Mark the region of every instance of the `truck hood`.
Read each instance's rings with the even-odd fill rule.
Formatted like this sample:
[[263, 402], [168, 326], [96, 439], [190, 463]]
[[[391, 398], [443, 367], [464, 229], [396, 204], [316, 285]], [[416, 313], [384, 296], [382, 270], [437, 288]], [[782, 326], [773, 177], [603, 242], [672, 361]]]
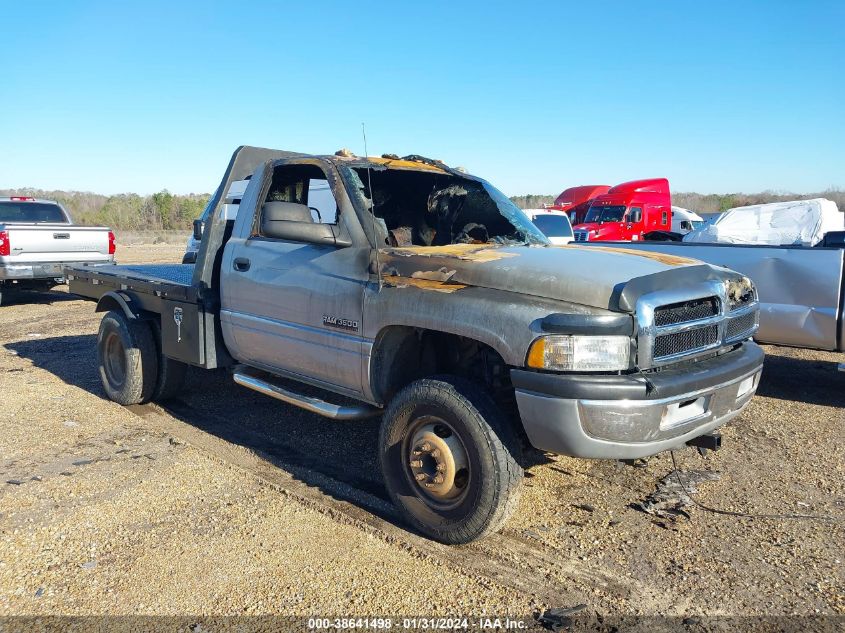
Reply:
[[[403, 247], [380, 249], [379, 256], [383, 281], [386, 286], [403, 288], [409, 287], [442, 292], [457, 292], [468, 287], [481, 287], [570, 302], [602, 309], [631, 312], [637, 295], [660, 288], [683, 287], [715, 278], [727, 278], [731, 273], [689, 258], [652, 252], [591, 246], [531, 247], [526, 246], [500, 247], [489, 245], [458, 244], [438, 247]], [[628, 286], [632, 291], [623, 293]]]

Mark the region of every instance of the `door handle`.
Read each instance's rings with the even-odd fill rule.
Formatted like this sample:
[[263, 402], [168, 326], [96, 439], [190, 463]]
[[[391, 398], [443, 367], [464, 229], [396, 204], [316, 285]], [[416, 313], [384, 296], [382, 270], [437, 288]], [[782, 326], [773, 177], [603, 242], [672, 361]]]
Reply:
[[250, 260], [246, 258], [240, 257], [234, 259], [233, 263], [233, 267], [235, 271], [241, 272], [245, 272], [249, 270], [250, 266]]

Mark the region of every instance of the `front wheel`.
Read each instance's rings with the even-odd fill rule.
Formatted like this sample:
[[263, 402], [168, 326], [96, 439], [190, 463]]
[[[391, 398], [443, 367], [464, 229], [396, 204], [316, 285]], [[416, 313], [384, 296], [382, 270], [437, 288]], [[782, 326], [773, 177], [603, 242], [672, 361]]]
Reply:
[[414, 527], [427, 536], [447, 544], [467, 543], [497, 531], [517, 506], [523, 473], [517, 461], [518, 442], [490, 397], [473, 383], [452, 376], [441, 376], [414, 381], [395, 396], [383, 418], [380, 435], [380, 459], [386, 486], [392, 500]]

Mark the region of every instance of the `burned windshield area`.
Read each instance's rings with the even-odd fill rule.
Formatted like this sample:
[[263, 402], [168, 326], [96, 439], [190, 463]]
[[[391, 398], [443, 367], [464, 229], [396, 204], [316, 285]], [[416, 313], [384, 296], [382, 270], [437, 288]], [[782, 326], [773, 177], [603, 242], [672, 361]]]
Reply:
[[591, 207], [584, 222], [587, 223], [593, 223], [616, 222], [623, 220], [627, 206], [621, 205], [613, 205], [611, 206]]
[[349, 168], [349, 175], [362, 196], [367, 207], [371, 205], [376, 218], [378, 239], [388, 246], [441, 246], [451, 244], [512, 244], [517, 243], [548, 244], [546, 238], [515, 205], [502, 194], [485, 183], [448, 174], [409, 170], [375, 168], [370, 170], [362, 168]]
[[31, 202], [23, 201], [19, 202], [15, 201], [0, 201], [0, 223], [4, 222], [11, 223], [68, 223], [68, 220], [62, 210], [58, 205], [50, 203]]

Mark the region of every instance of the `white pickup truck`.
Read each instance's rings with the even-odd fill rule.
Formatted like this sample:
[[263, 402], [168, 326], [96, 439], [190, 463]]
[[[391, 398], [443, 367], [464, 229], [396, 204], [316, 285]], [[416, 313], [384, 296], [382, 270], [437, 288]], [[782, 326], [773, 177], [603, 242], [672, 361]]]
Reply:
[[21, 196], [10, 197], [0, 197], [0, 302], [4, 290], [11, 288], [22, 289], [47, 289], [64, 281], [63, 267], [69, 264], [80, 265], [114, 264], [115, 234], [107, 227], [91, 227], [75, 226], [64, 208], [58, 202]]

